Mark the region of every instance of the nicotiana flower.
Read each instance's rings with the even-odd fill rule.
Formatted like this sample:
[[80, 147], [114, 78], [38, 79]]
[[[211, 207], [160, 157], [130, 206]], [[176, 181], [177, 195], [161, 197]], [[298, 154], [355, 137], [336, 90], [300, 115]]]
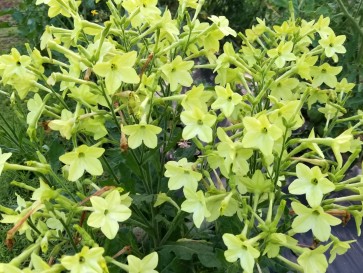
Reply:
[[170, 84], [170, 90], [172, 91], [176, 91], [179, 84], [183, 86], [191, 87], [193, 80], [190, 74], [189, 70], [193, 67], [194, 63], [193, 61], [183, 61], [181, 57], [181, 56], [178, 55], [171, 63], [167, 63], [165, 64], [160, 68], [162, 72], [161, 77]]
[[182, 112], [180, 116], [182, 122], [186, 125], [183, 131], [182, 135], [183, 139], [187, 140], [192, 138], [196, 136], [201, 140], [205, 142], [212, 142], [212, 136], [213, 132], [211, 127], [212, 127], [218, 118], [214, 115], [210, 114], [198, 108], [194, 108], [193, 110], [187, 111]]
[[102, 247], [95, 247], [91, 248], [84, 246], [80, 252], [72, 256], [63, 256], [60, 261], [63, 266], [72, 273], [102, 273], [103, 270], [100, 264], [104, 258], [103, 256], [104, 250]]
[[282, 135], [282, 130], [277, 126], [270, 123], [266, 115], [264, 113], [258, 117], [247, 117], [243, 118], [243, 123], [245, 127], [245, 134], [242, 141], [242, 145], [246, 148], [256, 148], [260, 150], [265, 156], [271, 155], [275, 141], [279, 139]]
[[325, 55], [328, 57], [332, 57], [337, 53], [345, 53], [346, 51], [345, 47], [343, 45], [346, 39], [346, 35], [342, 35], [336, 36], [332, 31], [328, 36], [319, 40], [319, 44], [324, 48]]
[[140, 259], [132, 255], [128, 255], [127, 258], [129, 269], [128, 273], [156, 273], [159, 271], [153, 270], [157, 267], [158, 261], [158, 256], [157, 252], [153, 252], [146, 256], [142, 259]]
[[181, 208], [181, 210], [191, 213], [193, 213], [193, 221], [196, 227], [199, 228], [203, 222], [204, 218], [209, 217], [211, 214], [208, 209], [206, 205], [206, 202], [204, 194], [201, 190], [197, 192], [187, 187], [184, 187], [183, 191], [186, 198], [186, 200], [182, 203]]
[[234, 92], [231, 88], [229, 82], [226, 87], [227, 88], [225, 88], [221, 86], [216, 86], [215, 89], [217, 96], [217, 98], [212, 105], [211, 104], [212, 109], [221, 109], [221, 110], [226, 117], [232, 116], [231, 115], [236, 105], [240, 103], [242, 100], [242, 96], [239, 94]]
[[289, 41], [287, 42], [281, 41], [279, 45], [276, 48], [268, 50], [267, 53], [270, 58], [275, 58], [275, 62], [274, 62], [277, 67], [280, 68], [284, 67], [286, 62], [289, 61], [296, 60], [296, 56], [292, 53], [293, 46], [293, 42]]
[[302, 254], [301, 254], [297, 260], [298, 264], [300, 264], [303, 268], [303, 272], [306, 273], [325, 273], [328, 266], [328, 263], [324, 254], [330, 246], [332, 244], [328, 244], [326, 245], [321, 245], [317, 248], [313, 250], [306, 248]]
[[102, 165], [98, 158], [101, 157], [105, 150], [102, 148], [94, 147], [90, 147], [86, 145], [81, 145], [71, 152], [69, 152], [59, 157], [59, 160], [65, 164], [69, 165], [69, 174], [68, 179], [71, 181], [75, 181], [81, 177], [84, 173], [85, 170], [92, 175], [102, 175], [103, 171]]
[[59, 131], [62, 137], [66, 138], [68, 141], [72, 136], [72, 130], [74, 126], [76, 119], [73, 115], [74, 114], [66, 109], [63, 109], [61, 113], [61, 119], [49, 121], [48, 126], [50, 129]]
[[87, 221], [87, 225], [97, 228], [101, 228], [101, 230], [105, 235], [108, 239], [112, 239], [116, 236], [119, 229], [119, 223], [117, 222], [122, 222], [128, 219], [131, 215], [131, 211], [127, 205], [131, 205], [122, 201], [126, 198], [128, 198], [128, 194], [121, 196], [118, 190], [112, 190], [105, 198], [97, 196], [92, 196], [90, 199], [92, 206], [93, 211], [90, 215]]
[[225, 258], [229, 262], [235, 262], [240, 258], [240, 264], [243, 269], [245, 273], [253, 273], [253, 269], [255, 264], [255, 259], [260, 256], [260, 252], [255, 248], [253, 246], [248, 240], [241, 240], [240, 236], [227, 233], [225, 233], [222, 237], [223, 240], [228, 249], [224, 253]]
[[328, 63], [324, 63], [318, 67], [314, 66], [311, 69], [311, 75], [313, 79], [312, 83], [314, 87], [318, 87], [324, 83], [330, 87], [333, 88], [337, 85], [337, 80], [336, 75], [340, 73], [342, 71], [342, 67], [341, 66], [337, 67], [330, 66]]
[[291, 205], [294, 211], [297, 215], [292, 224], [292, 228], [295, 232], [300, 233], [304, 233], [310, 230], [312, 230], [314, 236], [320, 241], [328, 241], [331, 231], [331, 226], [337, 225], [341, 223], [341, 220], [325, 212], [322, 207], [318, 206], [313, 208], [309, 208], [297, 202], [292, 202]]
[[202, 175], [198, 172], [194, 171], [193, 168], [194, 162], [188, 162], [186, 158], [181, 158], [178, 162], [174, 161], [170, 161], [165, 164], [166, 171], [164, 176], [169, 177], [168, 186], [169, 190], [176, 190], [182, 187], [187, 187], [195, 191], [197, 190], [198, 182], [202, 179]]
[[111, 60], [104, 62], [98, 63], [93, 67], [93, 71], [98, 75], [105, 78], [106, 87], [109, 94], [114, 94], [121, 85], [122, 82], [129, 83], [138, 83], [140, 80], [138, 75], [133, 67], [136, 61], [137, 54], [136, 51], [132, 51], [122, 54], [124, 55], [115, 55]]
[[123, 126], [123, 132], [127, 135], [129, 135], [128, 142], [128, 144], [131, 149], [135, 149], [141, 145], [143, 143], [148, 147], [152, 149], [156, 147], [157, 145], [157, 134], [158, 134], [163, 130], [159, 127], [151, 124], [141, 123], [140, 124], [136, 124]]
[[310, 169], [309, 167], [299, 162], [296, 167], [296, 173], [298, 178], [293, 181], [290, 185], [288, 189], [291, 194], [306, 194], [306, 198], [310, 206], [313, 207], [319, 206], [323, 198], [324, 194], [331, 192], [335, 189], [335, 185], [330, 181], [326, 178], [327, 174], [322, 174], [320, 169], [317, 165]]

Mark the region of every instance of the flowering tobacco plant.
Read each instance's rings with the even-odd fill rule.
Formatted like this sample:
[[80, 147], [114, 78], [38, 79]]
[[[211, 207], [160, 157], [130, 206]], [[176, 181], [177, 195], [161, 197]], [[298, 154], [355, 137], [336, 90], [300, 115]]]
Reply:
[[[261, 272], [273, 262], [280, 272], [291, 270], [310, 273], [325, 272], [336, 256], [347, 252], [354, 240], [342, 241], [334, 235], [334, 226], [343, 225], [353, 216], [359, 236], [363, 213], [363, 175], [347, 178], [346, 174], [360, 154], [362, 143], [359, 137], [363, 124], [362, 111], [353, 116], [346, 116], [345, 103], [352, 93], [354, 86], [338, 76], [342, 68], [336, 65], [340, 54], [344, 53], [344, 36], [335, 34], [329, 26], [329, 19], [321, 17], [316, 21], [295, 20], [294, 15], [280, 26], [270, 26], [263, 20], [244, 33], [235, 33], [224, 16], [212, 16], [204, 23], [198, 19], [204, 0], [179, 0], [179, 9], [173, 17], [168, 9], [159, 10], [157, 0], [105, 0], [110, 12], [109, 20], [95, 23], [85, 20], [78, 11], [81, 1], [69, 0], [40, 0], [36, 3], [49, 6], [49, 17], [66, 16], [74, 27], [67, 29], [48, 26], [41, 39], [41, 50], [27, 46], [28, 55], [22, 55], [14, 48], [9, 54], [0, 56], [0, 78], [15, 109], [26, 101], [27, 111], [15, 113], [26, 123], [29, 153], [25, 154], [25, 164], [15, 163], [12, 154], [22, 150], [24, 145], [0, 149], [0, 174], [9, 171], [32, 172], [39, 181], [39, 188], [33, 188], [24, 181], [12, 183], [30, 192], [30, 201], [18, 196], [18, 208], [1, 206], [2, 217], [0, 222], [12, 225], [4, 239], [9, 249], [16, 243], [15, 236], [25, 236], [30, 244], [22, 253], [7, 263], [0, 264], [0, 272], [121, 272], [179, 272], [187, 268], [192, 272]], [[321, 112], [325, 125], [324, 130], [316, 131], [302, 114], [311, 107]], [[207, 69], [213, 73], [213, 84], [195, 77]], [[311, 239], [311, 247], [299, 244], [297, 233], [303, 233]], [[297, 258], [285, 257], [286, 249], [293, 251]]]

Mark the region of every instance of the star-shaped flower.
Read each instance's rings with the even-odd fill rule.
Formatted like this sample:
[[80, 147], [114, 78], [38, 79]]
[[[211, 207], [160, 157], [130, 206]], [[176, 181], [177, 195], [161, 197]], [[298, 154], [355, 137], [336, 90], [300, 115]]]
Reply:
[[141, 145], [143, 143], [148, 147], [152, 149], [156, 147], [157, 145], [157, 134], [158, 134], [163, 130], [159, 127], [154, 125], [144, 123], [140, 123], [140, 124], [129, 125], [123, 126], [123, 132], [127, 135], [129, 135], [128, 142], [128, 144], [131, 149], [135, 149]]
[[212, 127], [216, 121], [217, 117], [216, 116], [203, 111], [198, 108], [194, 108], [193, 110], [187, 111], [182, 112], [180, 116], [182, 122], [186, 125], [183, 130], [182, 137], [186, 140], [190, 139], [196, 136], [201, 140], [208, 143], [212, 141], [212, 136], [213, 132]]
[[333, 88], [337, 85], [337, 80], [336, 75], [340, 73], [342, 71], [342, 67], [341, 66], [337, 67], [330, 66], [328, 63], [324, 63], [324, 64], [318, 67], [314, 66], [315, 67], [311, 67], [311, 76], [313, 76], [313, 81], [312, 83], [314, 87], [318, 87], [324, 83], [330, 87]]
[[275, 141], [279, 139], [282, 135], [282, 130], [277, 126], [270, 123], [266, 115], [262, 113], [258, 118], [254, 117], [247, 117], [243, 118], [243, 123], [245, 127], [245, 134], [242, 141], [242, 145], [246, 148], [256, 148], [260, 150], [265, 156], [271, 155]]
[[76, 120], [77, 119], [73, 117], [73, 113], [67, 110], [68, 109], [63, 109], [61, 113], [61, 119], [57, 120], [53, 120], [48, 123], [48, 126], [50, 129], [59, 131], [62, 137], [66, 138], [68, 141], [72, 136], [72, 130], [74, 126]]
[[184, 187], [183, 191], [186, 198], [186, 200], [182, 203], [181, 208], [181, 210], [191, 213], [193, 213], [193, 221], [196, 227], [199, 229], [204, 219], [205, 218], [209, 217], [211, 214], [208, 209], [206, 205], [206, 202], [205, 197], [203, 191], [199, 190], [201, 191], [196, 192], [192, 189], [187, 187]]
[[275, 48], [267, 51], [267, 55], [271, 58], [275, 58], [274, 64], [279, 68], [282, 68], [285, 64], [287, 61], [291, 61], [296, 59], [296, 57], [292, 52], [293, 47], [293, 43], [290, 41], [287, 42], [281, 41], [279, 45]]
[[324, 194], [331, 192], [335, 189], [335, 185], [325, 177], [328, 175], [322, 173], [319, 167], [315, 166], [311, 169], [307, 166], [299, 162], [296, 167], [296, 173], [298, 178], [293, 181], [290, 185], [288, 189], [291, 194], [306, 194], [306, 198], [310, 206], [313, 207], [319, 206], [323, 198]]
[[243, 240], [238, 236], [229, 233], [225, 233], [222, 237], [224, 243], [228, 249], [224, 253], [225, 258], [229, 262], [235, 262], [240, 258], [240, 264], [243, 269], [245, 273], [253, 273], [253, 269], [255, 264], [255, 259], [260, 256], [260, 252], [255, 248], [251, 244], [248, 240]]
[[334, 54], [339, 53], [345, 53], [346, 51], [345, 46], [344, 48], [343, 44], [346, 39], [346, 35], [341, 35], [337, 36], [332, 32], [325, 38], [321, 38], [323, 39], [319, 40], [319, 44], [324, 48], [325, 55], [328, 57], [333, 57]]
[[303, 272], [306, 273], [325, 273], [327, 268], [328, 268], [328, 263], [324, 254], [330, 246], [332, 244], [329, 244], [325, 245], [321, 245], [317, 248], [313, 250], [306, 248], [302, 254], [301, 254], [297, 260], [298, 264], [300, 264], [303, 268]]
[[90, 249], [85, 245], [80, 252], [72, 256], [63, 256], [60, 261], [63, 266], [72, 273], [99, 273], [103, 272], [102, 268], [100, 264], [104, 258], [103, 258], [102, 254], [104, 253], [104, 249], [101, 247], [95, 247]]
[[211, 105], [212, 109], [220, 109], [227, 118], [231, 115], [236, 105], [240, 103], [242, 100], [242, 96], [239, 94], [234, 92], [231, 88], [229, 82], [226, 87], [227, 88], [225, 88], [221, 86], [216, 86], [215, 89], [217, 96], [217, 98], [213, 104]]
[[157, 266], [158, 262], [158, 256], [157, 252], [153, 252], [146, 256], [142, 259], [140, 259], [132, 255], [128, 255], [127, 258], [129, 269], [128, 273], [158, 273], [158, 271], [154, 270]]
[[183, 61], [181, 57], [181, 56], [178, 55], [171, 63], [167, 63], [162, 66], [161, 67], [162, 75], [161, 73], [162, 78], [170, 84], [170, 90], [172, 91], [176, 91], [179, 85], [179, 84], [183, 86], [189, 87], [192, 85], [193, 81], [189, 71], [194, 65], [194, 61]]
[[178, 162], [174, 161], [170, 161], [165, 164], [166, 171], [164, 176], [169, 177], [168, 186], [169, 190], [176, 190], [182, 187], [186, 187], [190, 188], [195, 191], [197, 190], [198, 182], [202, 179], [202, 175], [198, 172], [194, 171], [193, 168], [194, 162], [187, 162], [187, 158], [181, 158]]
[[122, 222], [128, 219], [131, 215], [131, 211], [122, 201], [123, 199], [128, 198], [128, 194], [121, 196], [118, 190], [113, 190], [104, 198], [97, 196], [92, 196], [90, 199], [92, 206], [93, 211], [90, 215], [87, 221], [87, 225], [97, 228], [101, 228], [101, 230], [109, 240], [115, 238], [119, 229], [119, 225], [118, 222]]
[[309, 208], [297, 202], [292, 202], [291, 205], [294, 211], [297, 215], [292, 224], [292, 228], [294, 232], [301, 233], [305, 233], [310, 230], [312, 230], [313, 234], [318, 240], [323, 242], [328, 240], [331, 232], [331, 226], [335, 226], [341, 223], [341, 220], [325, 212], [322, 207], [318, 206], [313, 208]]
[[101, 163], [97, 158], [101, 157], [105, 150], [102, 148], [94, 147], [90, 147], [86, 145], [81, 145], [71, 152], [69, 152], [59, 157], [59, 160], [65, 164], [69, 165], [69, 174], [68, 179], [71, 181], [75, 181], [81, 177], [84, 173], [85, 170], [92, 175], [100, 175], [103, 173], [103, 169]]
[[98, 63], [93, 67], [93, 71], [98, 75], [105, 78], [106, 87], [109, 94], [114, 94], [121, 85], [122, 82], [134, 84], [140, 81], [139, 77], [133, 67], [136, 61], [137, 54], [136, 51], [133, 51], [122, 54], [124, 55], [116, 55], [111, 59], [109, 61]]

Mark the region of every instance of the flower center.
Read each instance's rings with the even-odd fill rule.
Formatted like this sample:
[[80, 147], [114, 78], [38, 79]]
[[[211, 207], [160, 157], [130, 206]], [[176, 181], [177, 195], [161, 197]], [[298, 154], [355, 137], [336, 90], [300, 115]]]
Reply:
[[19, 61], [17, 61], [16, 64], [17, 66], [21, 66], [21, 62]]
[[82, 256], [80, 256], [79, 259], [79, 263], [84, 263], [85, 262], [85, 258]]
[[117, 65], [113, 63], [111, 65], [111, 70], [116, 70], [117, 69]]
[[266, 134], [268, 131], [266, 127], [263, 127], [261, 131], [263, 134]]
[[315, 210], [312, 212], [313, 215], [318, 216], [320, 215], [319, 211]]
[[316, 178], [314, 178], [311, 180], [311, 184], [316, 185], [318, 184], [318, 179]]
[[200, 118], [197, 122], [198, 125], [203, 125], [203, 122]]
[[81, 151], [78, 155], [79, 158], [84, 158], [85, 156], [86, 155], [82, 152]]
[[106, 209], [104, 212], [104, 215], [107, 215], [109, 212], [110, 211]]
[[321, 70], [321, 73], [326, 73], [327, 71], [325, 68]]
[[230, 96], [227, 98], [229, 102], [230, 101], [232, 100], [232, 96]]
[[184, 174], [189, 175], [190, 173], [190, 171], [188, 170], [184, 170]]

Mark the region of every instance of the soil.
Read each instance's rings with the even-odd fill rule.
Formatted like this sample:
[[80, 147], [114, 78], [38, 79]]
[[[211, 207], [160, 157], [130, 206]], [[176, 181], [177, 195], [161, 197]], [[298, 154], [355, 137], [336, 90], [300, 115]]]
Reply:
[[[3, 15], [1, 16], [0, 17], [0, 23], [9, 23], [11, 27], [8, 27], [0, 28], [0, 53], [8, 53], [11, 48], [20, 44], [21, 42], [21, 37], [19, 37], [15, 23], [12, 19], [11, 15]], [[16, 7], [20, 1], [21, 0], [0, 0], [0, 11], [7, 9], [17, 8]]]

